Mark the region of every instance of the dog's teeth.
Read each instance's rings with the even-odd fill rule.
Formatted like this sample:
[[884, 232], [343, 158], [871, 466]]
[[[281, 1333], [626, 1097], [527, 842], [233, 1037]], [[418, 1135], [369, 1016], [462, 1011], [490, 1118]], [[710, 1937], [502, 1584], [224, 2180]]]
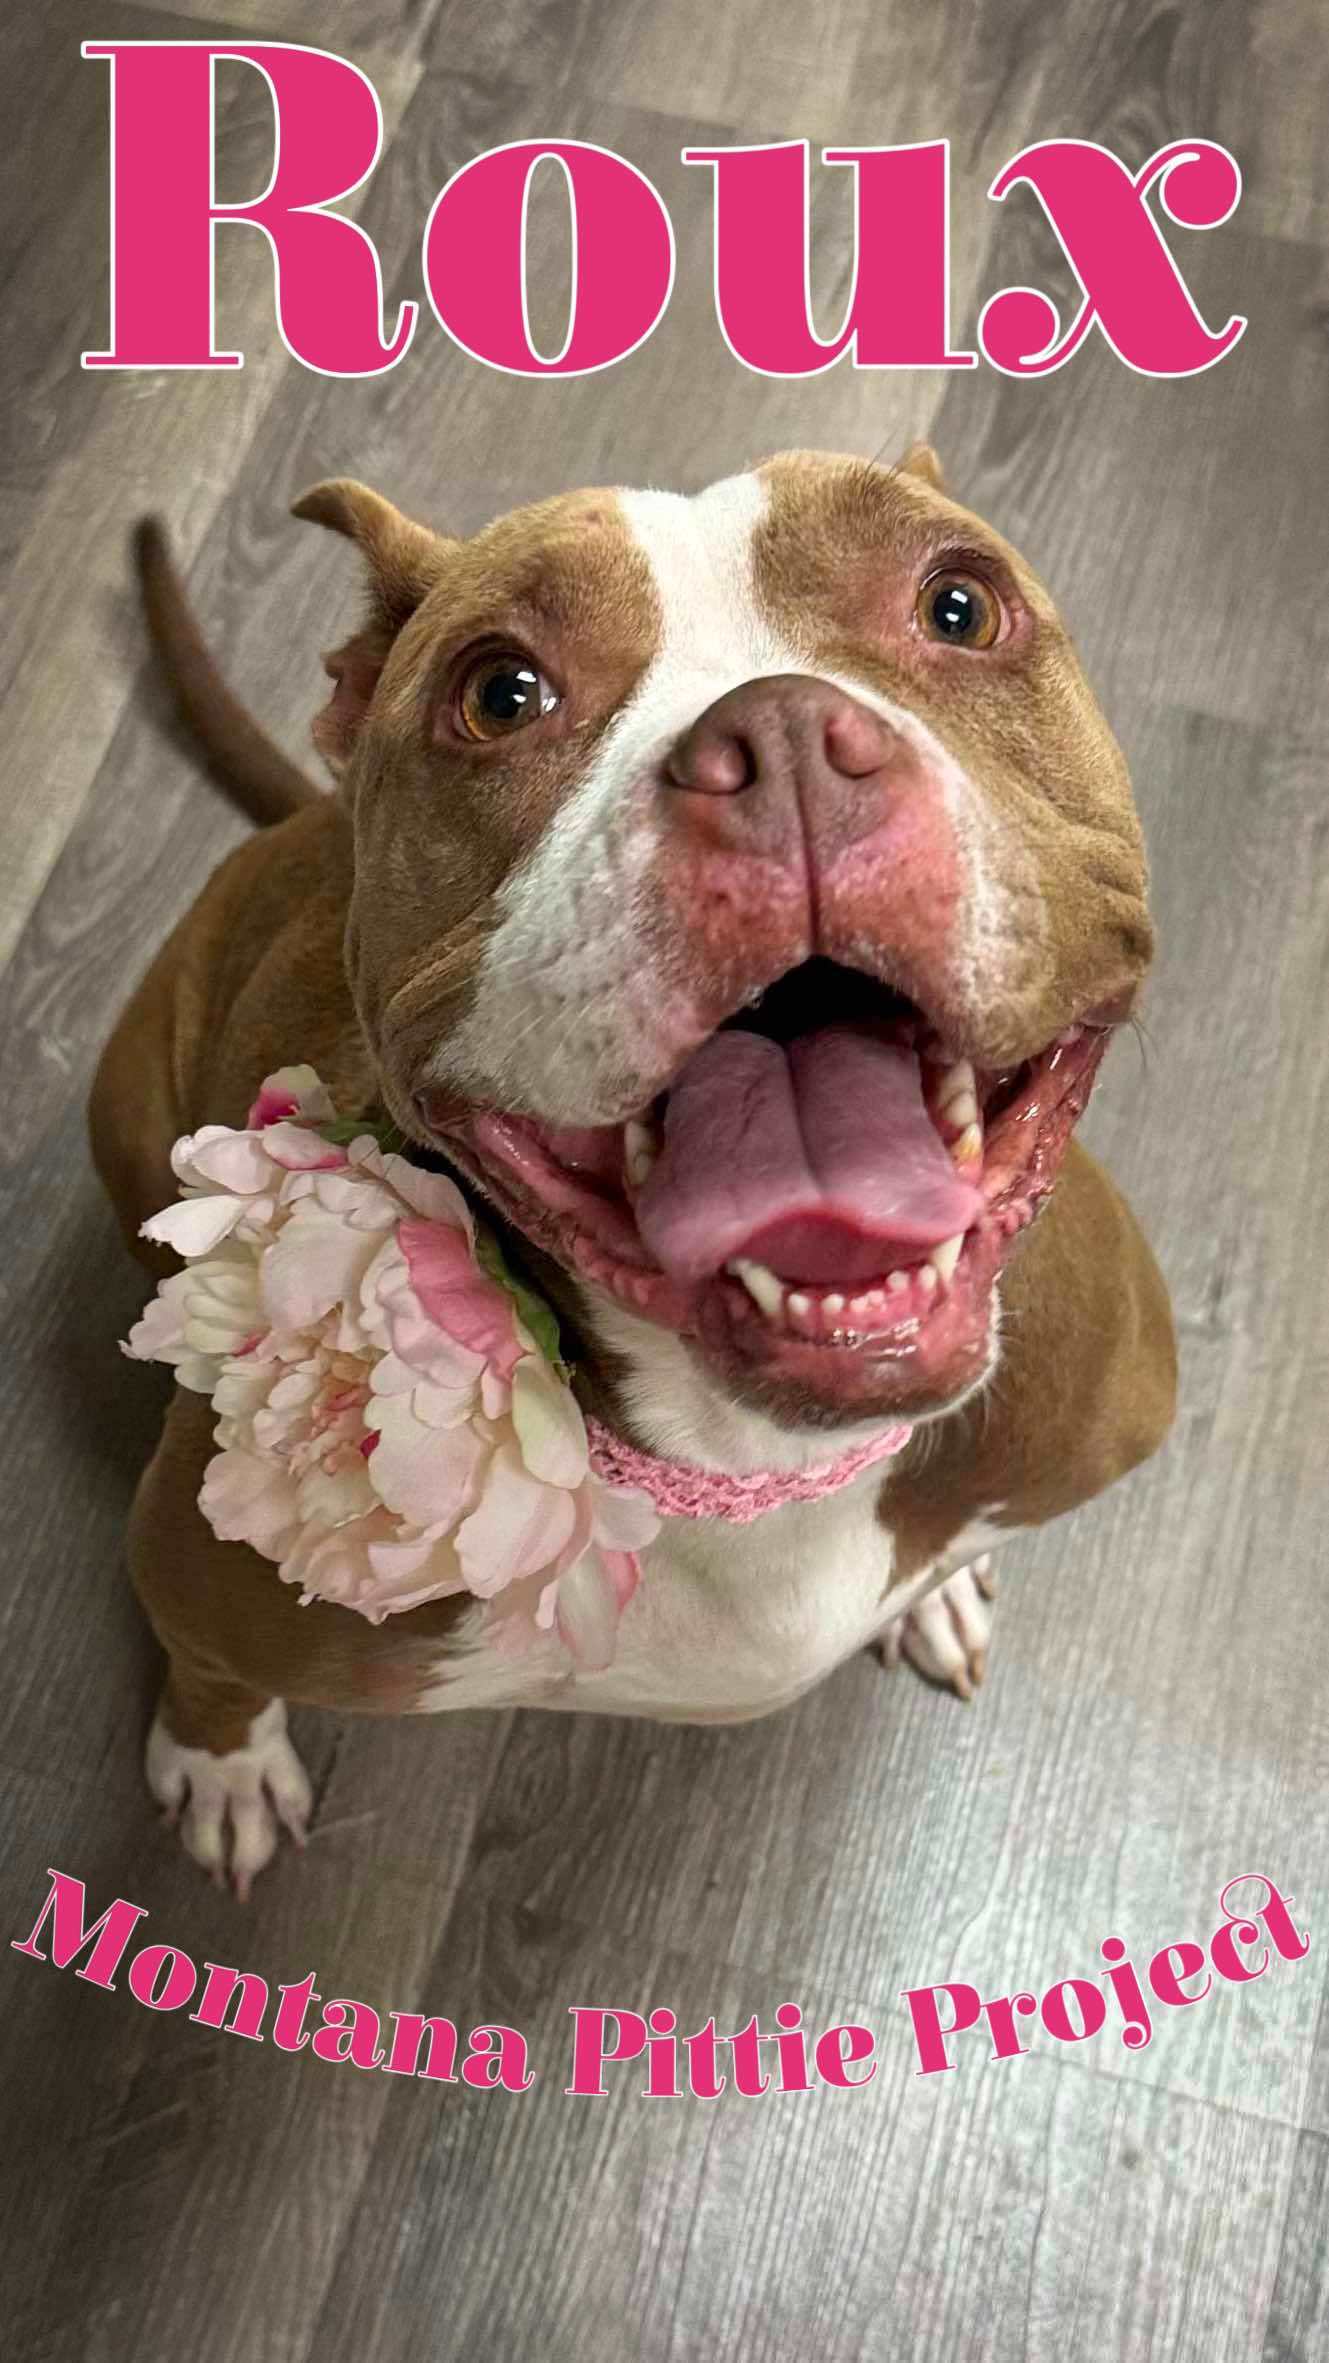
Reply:
[[943, 1282], [949, 1283], [954, 1274], [963, 1245], [963, 1234], [957, 1234], [933, 1249], [929, 1261]]
[[887, 1277], [887, 1287], [891, 1292], [901, 1293], [909, 1287], [909, 1276], [904, 1270], [896, 1268], [890, 1271]]
[[799, 1317], [806, 1316], [811, 1310], [811, 1300], [806, 1294], [799, 1292], [792, 1292], [787, 1299], [787, 1308], [790, 1313]]
[[649, 1177], [658, 1153], [658, 1144], [652, 1128], [641, 1120], [631, 1120], [625, 1125], [624, 1136], [625, 1173], [629, 1184], [635, 1189], [641, 1189]]
[[939, 1284], [938, 1274], [929, 1261], [923, 1264], [918, 1273], [918, 1284], [925, 1294], [934, 1293]]
[[976, 1077], [972, 1063], [960, 1060], [948, 1068], [941, 1077], [937, 1093], [937, 1106], [950, 1122], [962, 1127], [975, 1122], [978, 1113]]
[[768, 1321], [778, 1319], [784, 1304], [784, 1285], [774, 1273], [758, 1263], [741, 1258], [732, 1260], [725, 1268], [741, 1282]]
[[845, 1298], [836, 1292], [823, 1297], [823, 1308], [826, 1313], [833, 1317], [842, 1313], [845, 1308]]
[[887, 1292], [883, 1287], [864, 1292], [850, 1302], [849, 1311], [852, 1317], [861, 1324], [883, 1323], [887, 1318], [890, 1300]]
[[983, 1135], [981, 1127], [976, 1121], [971, 1121], [951, 1145], [952, 1160], [958, 1165], [972, 1163], [981, 1158], [983, 1146]]

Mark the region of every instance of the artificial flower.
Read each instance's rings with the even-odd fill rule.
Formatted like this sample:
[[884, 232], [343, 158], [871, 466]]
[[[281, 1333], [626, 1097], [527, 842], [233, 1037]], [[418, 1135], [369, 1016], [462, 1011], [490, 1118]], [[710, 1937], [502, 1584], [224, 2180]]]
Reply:
[[182, 1254], [186, 1268], [163, 1282], [124, 1347], [131, 1356], [171, 1363], [180, 1384], [212, 1397], [218, 1451], [205, 1470], [199, 1505], [216, 1533], [269, 1557], [303, 1596], [351, 1608], [375, 1622], [438, 1598], [466, 1592], [483, 1603], [495, 1641], [509, 1649], [554, 1632], [583, 1666], [607, 1665], [657, 1517], [642, 1493], [606, 1484], [592, 1469], [585, 1424], [561, 1361], [552, 1316], [508, 1271], [453, 1182], [409, 1163], [370, 1128], [336, 1122], [330, 1097], [312, 1067], [287, 1067], [266, 1079], [242, 1131], [212, 1124], [177, 1142], [172, 1157], [181, 1199], [145, 1224], [144, 1234]]

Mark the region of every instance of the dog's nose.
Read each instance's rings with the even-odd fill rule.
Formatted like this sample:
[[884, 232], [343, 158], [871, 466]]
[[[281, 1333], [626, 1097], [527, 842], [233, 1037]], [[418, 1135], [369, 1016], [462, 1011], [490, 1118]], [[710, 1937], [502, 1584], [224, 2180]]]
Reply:
[[888, 761], [895, 738], [889, 725], [847, 693], [826, 681], [798, 675], [778, 675], [752, 680], [725, 693], [697, 718], [672, 748], [664, 770], [671, 786], [709, 797], [732, 796], [752, 788], [795, 781], [803, 792], [877, 774]]

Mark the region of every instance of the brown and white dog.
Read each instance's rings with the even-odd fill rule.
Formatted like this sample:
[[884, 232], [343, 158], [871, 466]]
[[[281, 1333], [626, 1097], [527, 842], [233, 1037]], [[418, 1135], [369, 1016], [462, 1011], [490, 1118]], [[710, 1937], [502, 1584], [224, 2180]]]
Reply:
[[748, 1525], [671, 1519], [651, 1548], [610, 1669], [573, 1676], [556, 1643], [523, 1661], [483, 1645], [474, 1602], [448, 1599], [373, 1627], [347, 1609], [299, 1600], [248, 1547], [215, 1540], [196, 1503], [213, 1417], [200, 1398], [178, 1393], [132, 1518], [133, 1575], [170, 1662], [147, 1769], [196, 1858], [244, 1885], [310, 1806], [282, 1702], [395, 1712], [518, 1703], [697, 1720], [749, 1717], [787, 1703], [870, 1640], [968, 1696], [988, 1653], [991, 1545], [1086, 1500], [1157, 1448], [1174, 1410], [1174, 1351], [1166, 1295], [1150, 1253], [1117, 1190], [1071, 1137], [1112, 1029], [1129, 1014], [1152, 950], [1144, 855], [1125, 768], [1047, 593], [1008, 544], [944, 494], [932, 452], [918, 446], [899, 467], [794, 453], [686, 498], [651, 490], [572, 493], [503, 517], [467, 542], [436, 536], [354, 482], [323, 484], [295, 507], [360, 545], [372, 593], [367, 623], [327, 664], [336, 689], [314, 732], [340, 783], [320, 796], [267, 745], [209, 672], [158, 541], [145, 543], [148, 603], [196, 721], [225, 742], [259, 817], [290, 813], [226, 860], [151, 968], [107, 1048], [93, 1092], [93, 1146], [128, 1235], [174, 1195], [169, 1146], [203, 1122], [239, 1123], [266, 1071], [307, 1060], [347, 1111], [383, 1110], [497, 1212], [508, 1248], [557, 1306], [583, 1401], [637, 1445], [710, 1470], [798, 1469], [901, 1418], [918, 1427], [902, 1454], [825, 1499], [782, 1507]]

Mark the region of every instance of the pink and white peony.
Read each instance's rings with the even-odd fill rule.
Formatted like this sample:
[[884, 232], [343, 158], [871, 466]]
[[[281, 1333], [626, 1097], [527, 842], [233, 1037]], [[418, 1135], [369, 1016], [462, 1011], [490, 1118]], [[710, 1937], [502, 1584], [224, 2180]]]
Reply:
[[373, 1621], [463, 1591], [488, 1604], [493, 1638], [510, 1648], [553, 1630], [582, 1666], [610, 1663], [618, 1619], [638, 1582], [638, 1556], [659, 1523], [644, 1493], [605, 1484], [591, 1468], [585, 1422], [560, 1365], [550, 1358], [549, 1315], [508, 1278], [456, 1185], [383, 1148], [370, 1130], [339, 1144], [329, 1096], [312, 1068], [293, 1066], [267, 1078], [243, 1131], [212, 1125], [177, 1142], [172, 1157], [182, 1197], [143, 1228], [186, 1258], [186, 1268], [163, 1283], [125, 1345], [130, 1356], [172, 1363], [180, 1384], [212, 1397], [219, 1451], [206, 1468], [199, 1503], [217, 1535], [260, 1550], [302, 1594], [354, 1609]]

